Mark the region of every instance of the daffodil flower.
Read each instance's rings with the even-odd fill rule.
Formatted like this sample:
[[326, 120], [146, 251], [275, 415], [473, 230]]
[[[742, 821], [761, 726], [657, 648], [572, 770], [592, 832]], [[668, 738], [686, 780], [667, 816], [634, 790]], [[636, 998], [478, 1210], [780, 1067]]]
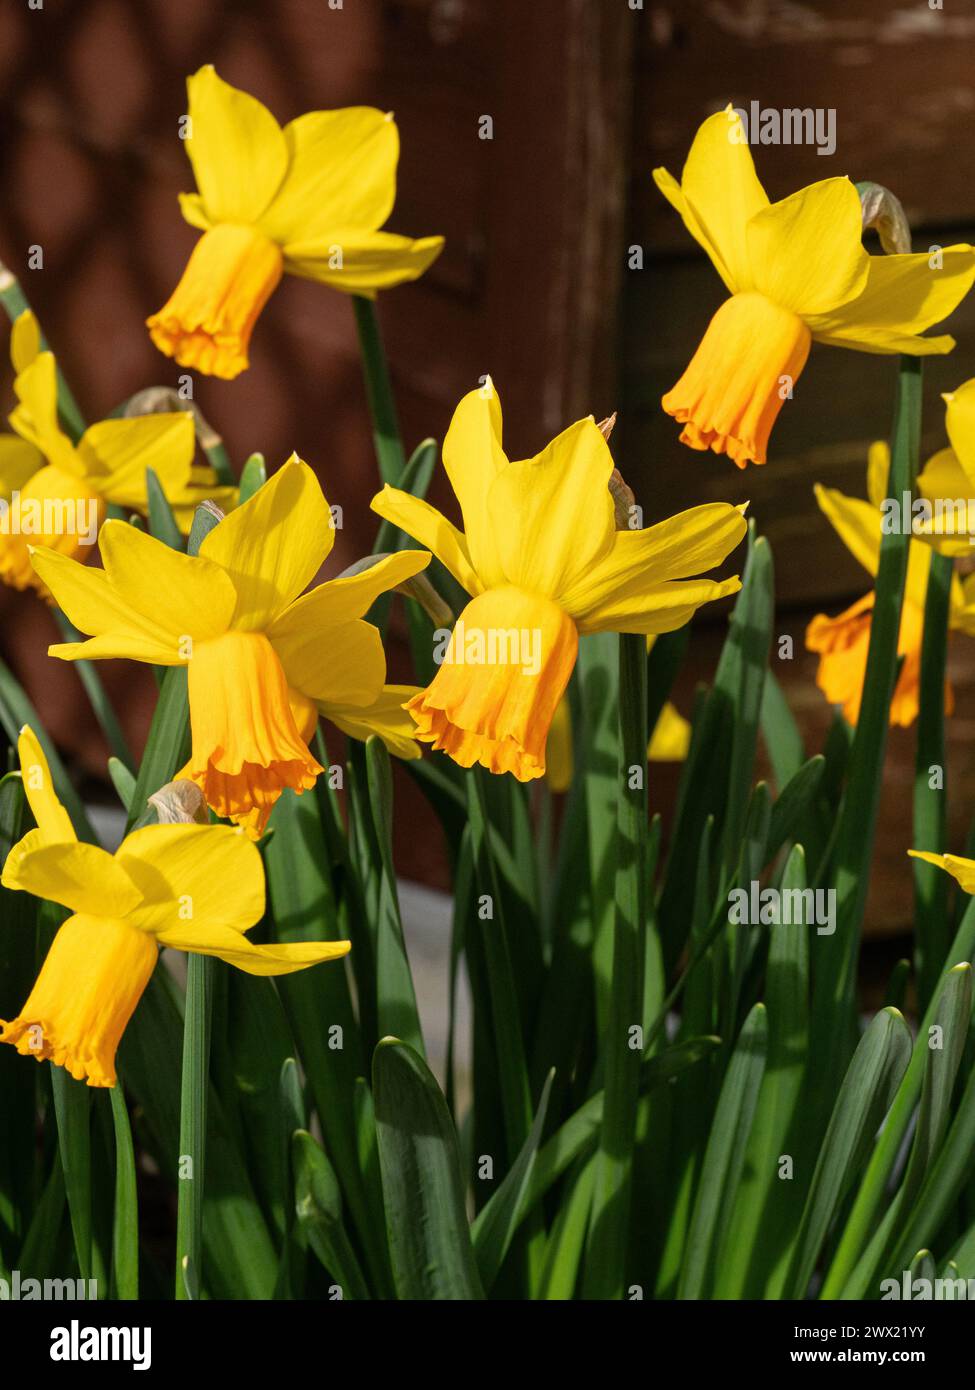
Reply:
[[102, 1088], [116, 1084], [115, 1054], [124, 1030], [155, 968], [160, 946], [216, 957], [254, 975], [287, 974], [349, 953], [349, 941], [255, 945], [244, 935], [264, 914], [265, 882], [260, 852], [240, 831], [228, 826], [189, 824], [151, 825], [129, 834], [114, 855], [78, 839], [53, 787], [48, 765], [34, 732], [25, 726], [19, 738], [20, 771], [36, 825], [9, 853], [2, 873], [2, 885], [61, 905], [73, 914], [59, 928], [28, 999], [15, 1019], [0, 1022], [0, 1040], [14, 1045], [19, 1053], [65, 1067], [74, 1078]]
[[14, 389], [18, 402], [8, 420], [15, 433], [0, 435], [0, 580], [13, 587], [45, 589], [30, 565], [29, 548], [35, 543], [75, 557], [91, 554], [109, 502], [140, 511], [146, 511], [146, 468], [154, 469], [165, 492], [175, 498], [189, 486], [195, 444], [192, 417], [182, 412], [104, 420], [89, 427], [76, 446], [62, 430], [58, 421], [56, 361], [51, 351], [41, 351], [39, 329], [34, 315], [28, 311], [17, 318], [11, 333], [11, 357], [16, 375]]
[[862, 245], [862, 211], [857, 189], [845, 176], [820, 181], [772, 204], [759, 181], [739, 116], [730, 108], [705, 119], [692, 144], [679, 184], [663, 167], [653, 171], [657, 186], [681, 216], [688, 231], [707, 253], [731, 295], [716, 312], [687, 370], [662, 401], [664, 410], [684, 426], [681, 441], [693, 448], [727, 454], [740, 467], [765, 463], [770, 432], [784, 400], [790, 398], [814, 341], [874, 353], [932, 354], [949, 352], [955, 342], [950, 336], [920, 337], [926, 329], [946, 318], [970, 289], [975, 273], [975, 250], [963, 243], [929, 253], [870, 256]]
[[[816, 682], [830, 702], [841, 706], [848, 723], [855, 725], [858, 719], [868, 654], [874, 597], [871, 591], [834, 619], [821, 614], [814, 617], [806, 631], [806, 648], [820, 655]], [[816, 485], [815, 492], [819, 506], [852, 555], [875, 578], [878, 569], [890, 459], [887, 444], [877, 442], [869, 450], [867, 474], [867, 500], [847, 496], [837, 490]], [[925, 598], [932, 550], [920, 541], [911, 539], [898, 643], [902, 664], [892, 697], [890, 723], [908, 727], [917, 717]], [[954, 575], [951, 582], [949, 626], [975, 634], [975, 595]], [[951, 687], [946, 682], [945, 697], [946, 713], [954, 707]]]
[[69, 618], [91, 640], [50, 647], [50, 654], [67, 660], [123, 657], [159, 665], [187, 665], [192, 739], [191, 759], [180, 776], [197, 782], [212, 809], [260, 836], [275, 803], [286, 787], [298, 792], [311, 788], [322, 769], [307, 745], [321, 713], [347, 731], [377, 733], [395, 753], [419, 755], [411, 740], [399, 690], [384, 687], [385, 659], [379, 631], [362, 618], [378, 595], [427, 566], [427, 552], [399, 551], [357, 574], [324, 583], [301, 596], [332, 548], [334, 535], [329, 508], [313, 470], [294, 457], [249, 499], [217, 524], [202, 542], [198, 556], [190, 557], [121, 522], [106, 522], [99, 542], [104, 569], [85, 568], [51, 550], [36, 550], [32, 562]]
[[285, 272], [315, 280], [349, 293], [374, 298], [378, 290], [420, 277], [443, 248], [442, 236], [414, 240], [378, 230], [387, 220], [394, 205], [399, 138], [393, 117], [368, 106], [306, 113], [283, 128], [258, 99], [225, 83], [210, 65], [188, 79], [189, 108], [186, 146], [199, 192], [179, 195], [185, 221], [203, 231], [178, 285], [166, 304], [146, 321], [154, 344], [178, 363], [222, 378], [232, 378], [248, 367], [248, 347], [255, 321]]
[[462, 767], [476, 763], [526, 781], [544, 774], [546, 736], [576, 660], [579, 634], [603, 631], [657, 633], [679, 628], [703, 604], [738, 590], [738, 577], [717, 581], [692, 577], [721, 563], [746, 532], [741, 511], [725, 503], [700, 506], [647, 529], [617, 532], [609, 483], [614, 464], [604, 437], [591, 417], [570, 426], [533, 459], [510, 462], [503, 452], [501, 406], [491, 382], [460, 401], [444, 444], [443, 461], [463, 514], [463, 534], [429, 504], [387, 485], [373, 501], [373, 509], [432, 550], [473, 599], [459, 617], [432, 684], [408, 702], [419, 739], [447, 752]]

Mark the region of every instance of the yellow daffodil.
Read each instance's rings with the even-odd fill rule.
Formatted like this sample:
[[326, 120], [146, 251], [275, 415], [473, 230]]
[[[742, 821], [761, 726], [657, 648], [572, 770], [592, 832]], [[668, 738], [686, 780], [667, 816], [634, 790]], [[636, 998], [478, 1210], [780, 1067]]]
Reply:
[[152, 825], [131, 833], [113, 856], [95, 845], [79, 842], [52, 785], [48, 765], [34, 732], [24, 727], [19, 740], [21, 774], [36, 826], [9, 853], [1, 875], [4, 888], [23, 890], [69, 909], [72, 914], [59, 928], [30, 995], [16, 1019], [0, 1022], [0, 1041], [11, 1043], [22, 1054], [54, 1062], [91, 1086], [114, 1086], [116, 1048], [154, 969], [160, 946], [215, 956], [253, 975], [285, 974], [347, 954], [349, 941], [253, 945], [244, 934], [263, 917], [266, 882], [259, 850], [238, 830], [227, 826], [188, 824]]
[[307, 746], [321, 713], [356, 736], [375, 731], [395, 753], [419, 755], [401, 706], [404, 691], [384, 687], [385, 659], [378, 629], [361, 619], [378, 595], [427, 566], [427, 552], [401, 551], [354, 575], [326, 582], [300, 597], [331, 550], [334, 537], [329, 508], [313, 470], [294, 457], [249, 499], [217, 524], [204, 540], [196, 557], [187, 556], [121, 522], [107, 521], [99, 541], [104, 569], [84, 568], [51, 550], [34, 552], [32, 562], [69, 618], [91, 640], [51, 647], [51, 654], [65, 659], [123, 657], [159, 665], [187, 665], [192, 738], [192, 758], [180, 775], [196, 782], [216, 814], [236, 820], [255, 836], [261, 834], [276, 801], [287, 786], [298, 792], [311, 788], [322, 769]]
[[[817, 683], [830, 702], [842, 706], [845, 718], [854, 725], [858, 718], [869, 644], [874, 596], [872, 590], [835, 619], [818, 614], [807, 627], [806, 648], [820, 654]], [[852, 555], [875, 578], [885, 518], [890, 453], [885, 443], [875, 443], [869, 451], [867, 474], [867, 500], [845, 496], [838, 490], [815, 486], [818, 504]], [[891, 703], [890, 722], [907, 727], [917, 717], [923, 620], [931, 552], [929, 547], [913, 539], [910, 548], [897, 651], [903, 660]], [[975, 633], [975, 609], [970, 596], [956, 575], [952, 578], [949, 625], [953, 628]], [[953, 708], [953, 693], [946, 682], [945, 701], [948, 713]]]
[[29, 546], [39, 544], [69, 556], [87, 558], [92, 552], [109, 503], [141, 511], [146, 511], [146, 468], [153, 468], [166, 495], [177, 496], [189, 486], [194, 449], [193, 418], [181, 412], [104, 420], [88, 428], [76, 446], [62, 430], [58, 420], [56, 362], [51, 351], [42, 351], [37, 321], [29, 311], [17, 318], [11, 334], [11, 357], [16, 375], [14, 389], [18, 403], [8, 419], [15, 433], [0, 435], [0, 580], [20, 590], [31, 586], [45, 592], [30, 563]]
[[392, 212], [400, 139], [393, 117], [368, 106], [307, 113], [283, 127], [257, 99], [221, 80], [212, 66], [205, 66], [187, 80], [189, 107], [186, 146], [199, 192], [179, 196], [184, 219], [202, 231], [179, 284], [164, 307], [147, 320], [154, 344], [178, 363], [222, 378], [232, 378], [248, 367], [248, 346], [255, 321], [285, 272], [316, 280], [346, 292], [374, 298], [378, 290], [420, 277], [442, 250], [442, 236], [414, 240], [379, 230]]
[[[574, 769], [571, 715], [568, 696], [564, 696], [557, 709], [550, 728], [546, 748], [546, 780], [551, 791], [558, 793], [565, 793], [571, 785]], [[686, 759], [690, 747], [691, 725], [668, 700], [662, 708], [647, 747], [648, 762], [680, 762]], [[648, 652], [652, 649], [656, 636], [651, 634], [647, 639]]]
[[739, 115], [730, 108], [705, 119], [694, 140], [679, 183], [663, 168], [653, 171], [657, 186], [681, 216], [688, 231], [707, 253], [732, 297], [720, 306], [686, 372], [662, 400], [663, 408], [684, 426], [681, 441], [693, 448], [727, 454], [740, 467], [765, 463], [769, 435], [784, 400], [790, 398], [813, 341], [874, 353], [943, 354], [954, 346], [951, 336], [924, 338], [918, 335], [948, 316], [968, 291], [975, 276], [975, 251], [965, 243], [931, 253], [869, 256], [862, 244], [862, 211], [857, 189], [846, 177], [824, 179], [772, 205], [758, 179]]
[[700, 606], [739, 589], [737, 577], [718, 582], [695, 576], [721, 563], [746, 532], [742, 512], [726, 503], [700, 506], [644, 530], [617, 531], [609, 485], [614, 466], [605, 438], [591, 417], [570, 426], [533, 459], [510, 462], [503, 452], [501, 406], [491, 381], [460, 401], [444, 444], [443, 461], [463, 514], [463, 534], [429, 504], [387, 485], [373, 501], [373, 509], [432, 550], [472, 598], [455, 625], [434, 681], [408, 703], [419, 739], [447, 752], [463, 767], [474, 763], [527, 780], [544, 774], [546, 736], [576, 660], [579, 634], [600, 631], [659, 633], [683, 626]]

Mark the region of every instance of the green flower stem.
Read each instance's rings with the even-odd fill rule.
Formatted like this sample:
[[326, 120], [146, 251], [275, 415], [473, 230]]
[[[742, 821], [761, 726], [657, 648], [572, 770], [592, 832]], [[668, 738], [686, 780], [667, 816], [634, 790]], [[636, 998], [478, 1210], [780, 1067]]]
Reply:
[[[819, 938], [812, 1035], [825, 1040], [825, 1055], [817, 1059], [818, 1095], [824, 1098], [830, 1093], [822, 1078], [839, 1078], [847, 1062], [854, 1037], [856, 967], [863, 914], [867, 895], [888, 728], [890, 706], [897, 672], [899, 630], [910, 540], [909, 534], [889, 533], [882, 536], [862, 702], [851, 753], [849, 778], [839, 815], [836, 848], [836, 935]], [[887, 494], [897, 499], [914, 488], [920, 442], [922, 359], [905, 356], [900, 359]]]
[[[78, 442], [85, 430], [85, 421], [72, 392], [58, 366], [57, 373], [58, 407], [62, 420], [73, 442]], [[19, 281], [9, 270], [0, 263], [0, 301], [12, 324], [22, 314], [31, 308]], [[42, 347], [48, 349], [48, 344], [42, 333], [41, 338]]]
[[532, 1109], [524, 1042], [502, 898], [494, 853], [484, 780], [487, 774], [476, 764], [468, 775], [468, 805], [479, 895], [487, 887], [494, 915], [483, 922], [482, 928], [490, 1004], [498, 1062], [500, 1086], [508, 1160], [514, 1162], [531, 1128]]
[[625, 634], [619, 638], [619, 771], [615, 897], [616, 902], [611, 991], [605, 1054], [605, 1099], [594, 1183], [584, 1287], [586, 1298], [618, 1299], [623, 1297], [629, 1240], [633, 1153], [635, 1142], [642, 1046], [631, 1031], [643, 1019], [643, 973], [645, 954], [645, 876], [648, 817], [646, 778], [647, 722], [647, 675], [646, 642], [642, 635]]
[[120, 1083], [109, 1090], [114, 1133], [116, 1166], [113, 1235], [113, 1295], [120, 1300], [138, 1300], [139, 1248], [138, 1203], [134, 1149], [129, 1119], [122, 1085]]
[[399, 487], [406, 465], [405, 454], [401, 438], [394, 398], [374, 301], [355, 295], [353, 300], [366, 392], [373, 428], [374, 444], [381, 482]]
[[[926, 596], [921, 661], [918, 731], [913, 806], [913, 848], [940, 853], [945, 849], [947, 799], [944, 715], [946, 659], [951, 587], [954, 567], [952, 559], [936, 552], [932, 554]], [[926, 1007], [937, 981], [951, 941], [947, 905], [949, 876], [935, 866], [914, 859], [916, 967], [920, 1008]]]
[[[135, 769], [136, 765], [118, 720], [94, 663], [86, 660], [78, 660], [74, 664], [93, 710], [105, 736], [111, 752], [116, 757], [131, 771]], [[73, 643], [85, 640], [60, 609], [54, 608], [53, 613], [59, 629], [65, 642]]]
[[207, 1104], [213, 960], [191, 953], [188, 957], [181, 1082], [175, 1295], [177, 1301], [190, 1298], [185, 1270], [191, 1271], [191, 1281], [201, 1279], [203, 1204], [205, 1173]]

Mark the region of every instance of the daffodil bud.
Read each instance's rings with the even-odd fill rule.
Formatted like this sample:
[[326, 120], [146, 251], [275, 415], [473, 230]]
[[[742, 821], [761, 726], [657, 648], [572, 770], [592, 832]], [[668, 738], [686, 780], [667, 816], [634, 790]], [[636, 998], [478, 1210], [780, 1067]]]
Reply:
[[192, 781], [185, 779], [177, 779], [166, 784], [148, 799], [149, 805], [156, 810], [159, 823], [163, 824], [186, 823], [208, 824], [209, 818], [205, 798], [201, 789]]
[[395, 590], [419, 603], [436, 628], [450, 628], [455, 620], [452, 610], [435, 589], [424, 573], [418, 573], [395, 587]]
[[201, 448], [205, 451], [220, 445], [223, 439], [204, 416], [198, 405], [194, 401], [183, 396], [174, 388], [166, 386], [154, 386], [138, 391], [127, 400], [123, 414], [128, 418], [147, 415], [180, 412], [189, 413], [193, 417], [196, 436]]
[[613, 500], [614, 508], [615, 526], [618, 531], [631, 529], [631, 519], [634, 515], [635, 497], [633, 490], [629, 487], [619, 470], [615, 468], [607, 484]]
[[877, 231], [883, 251], [887, 254], [907, 254], [911, 252], [911, 232], [903, 207], [899, 199], [887, 187], [868, 181], [855, 184], [861, 201], [863, 230], [873, 229]]

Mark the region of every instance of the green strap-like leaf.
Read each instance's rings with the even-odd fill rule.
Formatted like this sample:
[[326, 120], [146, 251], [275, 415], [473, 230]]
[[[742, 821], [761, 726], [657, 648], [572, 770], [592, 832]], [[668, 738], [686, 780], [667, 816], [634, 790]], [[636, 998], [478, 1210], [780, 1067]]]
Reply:
[[784, 1297], [799, 1298], [804, 1296], [833, 1216], [855, 1179], [909, 1064], [912, 1038], [901, 1015], [894, 1009], [884, 1009], [873, 1019], [863, 1035], [846, 1072], [822, 1144], [796, 1240], [794, 1257], [784, 1289]]
[[148, 521], [151, 535], [173, 549], [180, 551], [184, 550], [184, 540], [170, 504], [156, 474], [152, 468], [146, 468], [146, 482]]
[[246, 461], [241, 473], [239, 489], [239, 506], [249, 500], [266, 481], [267, 475], [264, 455], [259, 452], [253, 452]]
[[372, 1067], [377, 1133], [389, 1246], [397, 1292], [401, 1299], [446, 1300], [482, 1299], [483, 1293], [468, 1229], [456, 1131], [438, 1085], [422, 1058], [406, 1044], [396, 1039], [383, 1039], [376, 1050]]
[[343, 1223], [340, 1187], [333, 1169], [320, 1145], [309, 1133], [297, 1130], [292, 1139], [292, 1157], [295, 1175], [295, 1208], [299, 1224], [313, 1250], [325, 1267], [341, 1286], [343, 1299], [358, 1301], [368, 1300], [370, 1296], [364, 1276]]
[[517, 1228], [524, 1214], [544, 1125], [554, 1073], [550, 1072], [546, 1080], [531, 1130], [520, 1153], [501, 1184], [476, 1218], [471, 1234], [478, 1266], [484, 1287], [490, 1290], [500, 1270]]
[[713, 1274], [712, 1266], [735, 1201], [766, 1058], [767, 1020], [765, 1005], [758, 1003], [749, 1013], [730, 1061], [721, 1090], [703, 1163], [678, 1286], [678, 1298], [697, 1299], [706, 1297]]
[[115, 1190], [113, 1228], [113, 1259], [112, 1274], [115, 1297], [121, 1300], [137, 1300], [139, 1296], [139, 1223], [134, 1152], [127, 1108], [121, 1082], [110, 1090], [115, 1146]]

